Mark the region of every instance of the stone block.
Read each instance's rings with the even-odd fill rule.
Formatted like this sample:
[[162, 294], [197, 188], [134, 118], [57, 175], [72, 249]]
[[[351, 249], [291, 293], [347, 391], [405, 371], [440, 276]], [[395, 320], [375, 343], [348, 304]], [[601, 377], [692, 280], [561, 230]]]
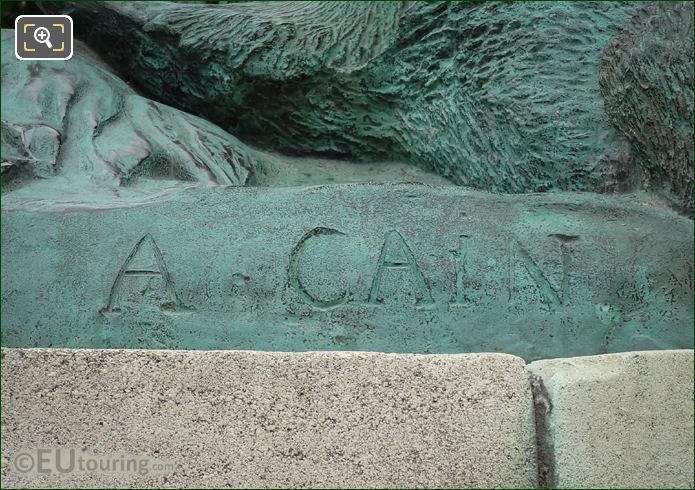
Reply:
[[[410, 355], [332, 352], [292, 353], [231, 351], [3, 349], [2, 374], [3, 486], [98, 487], [102, 486], [169, 487], [321, 487], [532, 487], [537, 481], [532, 393], [522, 359], [504, 354], [436, 355]], [[26, 454], [38, 461], [37, 450], [48, 448], [75, 449], [84, 460], [140, 458], [147, 461], [144, 474], [133, 472], [88, 471], [73, 473], [18, 471], [14, 464], [29, 466]], [[44, 467], [53, 468], [54, 455], [42, 453]], [[165, 465], [166, 471], [154, 472], [155, 464]], [[67, 455], [60, 466], [67, 468]]]
[[693, 351], [684, 350], [653, 352], [632, 352], [576, 358], [537, 361], [528, 365], [529, 372], [541, 379], [543, 390], [537, 382], [537, 390], [545, 391], [546, 402], [539, 405], [549, 407], [545, 415], [545, 447], [541, 447], [542, 463], [549, 471], [547, 484], [564, 488], [693, 488]]

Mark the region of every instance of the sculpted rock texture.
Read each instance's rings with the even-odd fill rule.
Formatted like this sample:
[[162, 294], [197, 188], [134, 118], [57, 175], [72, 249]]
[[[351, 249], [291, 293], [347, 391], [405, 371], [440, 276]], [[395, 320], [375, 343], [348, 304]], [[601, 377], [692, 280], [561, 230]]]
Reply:
[[633, 352], [576, 358], [535, 361], [526, 367], [539, 378], [545, 390], [546, 404], [546, 439], [552, 459], [552, 474], [547, 486], [554, 488], [693, 488], [693, 351], [665, 351], [653, 352]]
[[253, 150], [210, 122], [140, 96], [126, 83], [120, 79], [80, 42], [76, 42], [76, 52], [70, 61], [19, 61], [13, 54], [13, 31], [4, 30], [2, 34], [2, 171], [3, 205], [68, 203], [74, 206], [95, 207], [132, 205], [163, 197], [175, 189], [193, 185], [302, 185], [323, 182], [405, 180], [451, 185], [446, 179], [405, 164], [391, 161], [372, 166], [317, 158], [287, 158]]
[[368, 160], [393, 158], [429, 168], [459, 184], [487, 190], [517, 193], [552, 190], [616, 190], [630, 158], [628, 141], [613, 128], [604, 111], [598, 81], [598, 63], [606, 43], [623, 29], [640, 5], [629, 3], [411, 3], [380, 2], [362, 3], [307, 2], [210, 5], [113, 3], [62, 3], [54, 9], [69, 12], [76, 20], [77, 32], [121, 71], [153, 96], [216, 122], [245, 142], [291, 154], [319, 154]]
[[[17, 189], [36, 179], [58, 177], [57, 182], [64, 181], [79, 192], [86, 193], [88, 188], [114, 189], [120, 186], [131, 186], [143, 178], [181, 180], [220, 184], [244, 184], [250, 181], [261, 157], [230, 135], [207, 121], [140, 96], [124, 82], [114, 75], [79, 42], [73, 57], [67, 61], [20, 61], [14, 57], [13, 31], [2, 30], [2, 177], [4, 191]], [[59, 187], [60, 183], [52, 182], [52, 186]]]
[[693, 164], [693, 2], [660, 2], [641, 8], [623, 32], [611, 40], [604, 52], [600, 65], [600, 84], [607, 112], [611, 120], [630, 141], [635, 162], [628, 172], [644, 186], [667, 197], [680, 210], [692, 212]]
[[[441, 356], [388, 355], [373, 353], [274, 353], [230, 351], [218, 352], [116, 350], [2, 349], [2, 418], [3, 484], [24, 487], [228, 488], [350, 488], [419, 487], [468, 488], [531, 488], [536, 486], [533, 404], [523, 360], [504, 354]], [[79, 454], [144, 458], [174, 465], [172, 470], [146, 473], [98, 471], [44, 474], [14, 471], [11, 463], [24, 449], [75, 448]]]
[[9, 347], [49, 347], [301, 350], [363, 350], [418, 353], [509, 352], [529, 360], [640, 349], [693, 348], [692, 222], [684, 217], [621, 199], [580, 193], [550, 193], [522, 196], [496, 195], [447, 186], [355, 185], [278, 188], [243, 187], [188, 190], [171, 197], [168, 201], [116, 210], [8, 209], [2, 215], [2, 273], [2, 340]]

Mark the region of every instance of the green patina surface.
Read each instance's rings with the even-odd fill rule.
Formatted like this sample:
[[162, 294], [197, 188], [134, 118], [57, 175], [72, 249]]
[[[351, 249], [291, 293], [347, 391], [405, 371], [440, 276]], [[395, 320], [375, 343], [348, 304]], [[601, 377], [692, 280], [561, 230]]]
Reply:
[[[11, 30], [2, 34], [2, 345], [13, 347], [101, 347], [293, 350], [370, 350], [390, 352], [509, 352], [531, 360], [631, 350], [693, 347], [692, 221], [673, 212], [692, 210], [692, 45], [682, 42], [682, 33], [692, 31], [692, 6], [627, 3], [553, 4], [315, 3], [235, 5], [135, 4], [125, 3], [58, 4], [74, 16], [78, 34], [121, 73], [117, 74], [82, 43], [68, 62], [27, 62], [14, 59]], [[579, 191], [638, 192], [616, 197]], [[410, 184], [318, 185], [404, 181]]]
[[445, 178], [402, 162], [386, 161], [360, 164], [317, 157], [299, 158], [255, 150], [210, 122], [139, 95], [94, 56], [86, 46], [77, 41], [74, 56], [68, 61], [22, 61], [14, 58], [13, 31], [2, 30], [2, 190], [12, 203], [93, 203], [123, 205], [147, 202], [175, 189], [193, 185], [229, 184], [267, 186], [311, 185], [318, 183], [409, 181], [451, 185]]
[[457, 184], [492, 191], [518, 193], [555, 190], [607, 192], [646, 189], [667, 199], [680, 211], [692, 210], [692, 6], [685, 3], [595, 2], [294, 2], [290, 4], [263, 2], [207, 6], [175, 3], [90, 2], [61, 4], [55, 8], [75, 16], [78, 34], [120, 71], [159, 100], [210, 119], [247, 143], [288, 154], [320, 154], [364, 161], [398, 160], [436, 172]]
[[658, 348], [692, 348], [692, 222], [672, 213], [593, 194], [495, 195], [456, 188], [406, 184], [354, 185], [282, 189], [243, 187], [191, 190], [171, 195], [168, 201], [124, 209], [6, 210], [2, 217], [2, 337], [5, 347], [99, 347], [294, 350], [367, 350], [391, 352], [463, 352], [502, 351], [532, 359]]

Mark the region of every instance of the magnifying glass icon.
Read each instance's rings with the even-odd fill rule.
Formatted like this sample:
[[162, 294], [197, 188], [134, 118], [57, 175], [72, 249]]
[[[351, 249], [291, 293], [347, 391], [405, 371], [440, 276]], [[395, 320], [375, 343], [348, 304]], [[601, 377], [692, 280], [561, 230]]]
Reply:
[[52, 44], [50, 41], [50, 32], [47, 28], [43, 27], [39, 27], [34, 31], [33, 35], [36, 42], [46, 44], [48, 48], [52, 48]]

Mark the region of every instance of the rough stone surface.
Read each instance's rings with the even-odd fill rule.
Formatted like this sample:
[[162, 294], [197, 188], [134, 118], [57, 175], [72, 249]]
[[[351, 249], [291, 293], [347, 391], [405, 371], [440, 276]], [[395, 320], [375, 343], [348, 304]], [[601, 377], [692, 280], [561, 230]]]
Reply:
[[641, 8], [623, 32], [610, 41], [604, 52], [600, 64], [600, 84], [607, 114], [614, 123], [631, 142], [635, 163], [627, 172], [644, 187], [669, 198], [676, 208], [692, 213], [693, 166], [693, 2], [659, 2]]
[[82, 2], [55, 5], [53, 9], [68, 12], [75, 18], [77, 33], [128, 77], [156, 98], [210, 119], [247, 143], [289, 154], [319, 154], [364, 160], [395, 159], [431, 169], [458, 184], [485, 190], [517, 193], [553, 190], [621, 190], [620, 179], [631, 159], [627, 140], [615, 130], [604, 112], [598, 81], [598, 63], [606, 43], [623, 29], [640, 5], [626, 2], [549, 3], [519, 2], [508, 3], [342, 2], [276, 2], [212, 5], [172, 3]]
[[[2, 349], [2, 469], [4, 486], [97, 487], [101, 485], [168, 487], [454, 487], [534, 487], [536, 482], [533, 410], [528, 378], [522, 359], [500, 354], [441, 356], [392, 355], [369, 353], [268, 353], [233, 351], [216, 352]], [[141, 455], [175, 463], [174, 471], [159, 475], [93, 473], [40, 475], [13, 471], [12, 462], [17, 452], [47, 447], [73, 447], [91, 454]]]
[[460, 188], [386, 184], [277, 188], [238, 187], [189, 190], [150, 205], [109, 209], [11, 206], [11, 196], [3, 196], [2, 265], [2, 343], [8, 347], [255, 349], [287, 351], [322, 350], [362, 350], [417, 353], [508, 352], [529, 360], [620, 351], [693, 347], [692, 222], [686, 218], [624, 200], [579, 193], [514, 196], [465, 191]]
[[550, 411], [547, 415], [547, 440], [552, 457], [554, 478], [549, 485], [565, 488], [693, 488], [693, 350], [681, 351], [633, 352], [568, 359], [543, 360], [532, 363], [527, 367], [533, 375], [540, 377], [548, 396]]

